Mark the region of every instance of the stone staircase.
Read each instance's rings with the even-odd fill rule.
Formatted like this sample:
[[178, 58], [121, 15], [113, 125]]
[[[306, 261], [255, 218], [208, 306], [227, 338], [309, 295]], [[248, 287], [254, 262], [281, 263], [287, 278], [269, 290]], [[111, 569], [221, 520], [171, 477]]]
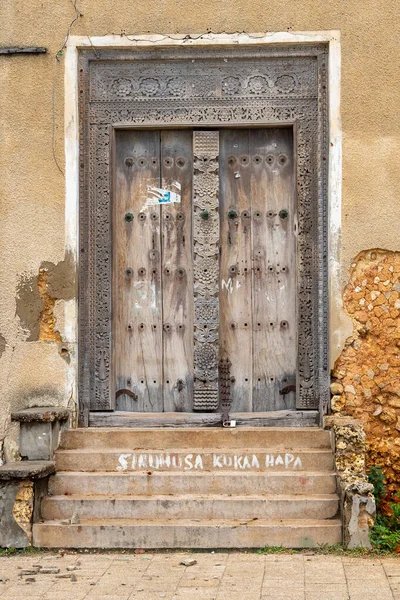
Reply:
[[42, 500], [41, 511], [42, 521], [33, 525], [34, 545], [43, 547], [102, 548], [236, 548], [274, 546], [297, 547], [315, 547], [320, 544], [334, 544], [342, 542], [342, 530], [329, 432], [316, 428], [194, 428], [154, 429], [89, 428], [65, 431], [56, 457], [56, 474], [51, 477], [48, 496]]

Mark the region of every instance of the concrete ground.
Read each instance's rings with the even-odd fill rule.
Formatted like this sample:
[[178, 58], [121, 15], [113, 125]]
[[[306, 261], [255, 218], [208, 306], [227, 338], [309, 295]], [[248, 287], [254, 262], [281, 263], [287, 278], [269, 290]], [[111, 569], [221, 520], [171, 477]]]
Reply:
[[[144, 553], [74, 554], [65, 552], [24, 554], [0, 557], [0, 600], [186, 600], [400, 600], [400, 558], [376, 558], [302, 554], [276, 554], [262, 555], [251, 553]], [[180, 562], [196, 561], [194, 565], [186, 566]]]

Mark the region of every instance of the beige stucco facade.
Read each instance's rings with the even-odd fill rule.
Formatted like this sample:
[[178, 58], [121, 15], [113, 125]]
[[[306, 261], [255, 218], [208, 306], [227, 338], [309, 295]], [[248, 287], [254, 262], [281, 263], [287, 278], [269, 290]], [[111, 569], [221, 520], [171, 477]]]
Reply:
[[[287, 1], [266, 4], [260, 0], [239, 0], [195, 3], [148, 0], [135, 3], [85, 0], [79, 2], [76, 15], [72, 2], [31, 1], [28, 6], [20, 0], [14, 0], [3, 7], [2, 47], [45, 46], [47, 54], [0, 56], [1, 97], [1, 196], [0, 371], [0, 440], [4, 439], [3, 458], [9, 461], [16, 452], [15, 431], [10, 422], [10, 411], [32, 405], [56, 403], [74, 407], [75, 400], [70, 365], [76, 350], [64, 330], [64, 306], [75, 296], [73, 259], [66, 250], [65, 209], [66, 205], [64, 103], [66, 93], [64, 81], [65, 52], [56, 56], [69, 34], [84, 37], [116, 35], [133, 39], [140, 34], [184, 34], [252, 32], [312, 32], [341, 30], [341, 110], [343, 141], [342, 213], [339, 280], [342, 287], [348, 282], [351, 265], [360, 252], [375, 248], [391, 251], [399, 250], [398, 234], [400, 185], [398, 170], [400, 151], [400, 120], [398, 108], [400, 59], [398, 49], [400, 19], [397, 0], [376, 0], [366, 6], [362, 1], [320, 0]], [[341, 296], [336, 294], [331, 330], [339, 329], [343, 340], [351, 333], [352, 326], [344, 311], [340, 314]]]

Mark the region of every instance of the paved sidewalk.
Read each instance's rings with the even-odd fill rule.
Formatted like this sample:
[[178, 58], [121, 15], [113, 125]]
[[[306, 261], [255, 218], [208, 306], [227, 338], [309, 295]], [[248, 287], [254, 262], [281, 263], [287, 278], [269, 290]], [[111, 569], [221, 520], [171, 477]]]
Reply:
[[[375, 559], [313, 555], [261, 555], [249, 553], [203, 553], [138, 554], [56, 554], [45, 553], [0, 557], [0, 600], [19, 600], [256, 600], [400, 600], [400, 559], [392, 558]], [[194, 565], [186, 566], [179, 563], [190, 560], [198, 561]]]

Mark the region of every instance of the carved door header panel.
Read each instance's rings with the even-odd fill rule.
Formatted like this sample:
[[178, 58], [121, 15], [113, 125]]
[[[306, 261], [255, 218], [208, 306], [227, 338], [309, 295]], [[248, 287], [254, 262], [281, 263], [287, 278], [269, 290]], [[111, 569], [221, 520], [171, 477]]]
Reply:
[[113, 221], [111, 168], [115, 143], [115, 129], [124, 128], [219, 127], [293, 125], [298, 215], [297, 263], [298, 329], [297, 407], [312, 408], [325, 405], [328, 397], [327, 296], [327, 106], [327, 47], [323, 45], [305, 45], [293, 47], [227, 48], [223, 49], [185, 48], [159, 51], [121, 50], [82, 50], [79, 57], [80, 175], [79, 371], [80, 424], [88, 424], [88, 410], [110, 410], [114, 407], [112, 372], [112, 251]]
[[206, 98], [212, 99], [223, 98], [284, 98], [288, 97], [301, 98], [315, 98], [317, 87], [317, 61], [313, 58], [306, 57], [296, 61], [276, 58], [273, 64], [266, 65], [264, 58], [244, 59], [208, 59], [207, 64], [207, 73], [205, 78], [204, 62], [200, 61], [198, 65], [186, 60], [177, 60], [165, 63], [152, 64], [147, 61], [137, 61], [133, 71], [131, 62], [121, 64], [111, 60], [110, 64], [94, 63], [92, 70], [92, 84], [90, 90], [90, 102], [119, 101], [138, 101], [153, 98], [166, 100]]

